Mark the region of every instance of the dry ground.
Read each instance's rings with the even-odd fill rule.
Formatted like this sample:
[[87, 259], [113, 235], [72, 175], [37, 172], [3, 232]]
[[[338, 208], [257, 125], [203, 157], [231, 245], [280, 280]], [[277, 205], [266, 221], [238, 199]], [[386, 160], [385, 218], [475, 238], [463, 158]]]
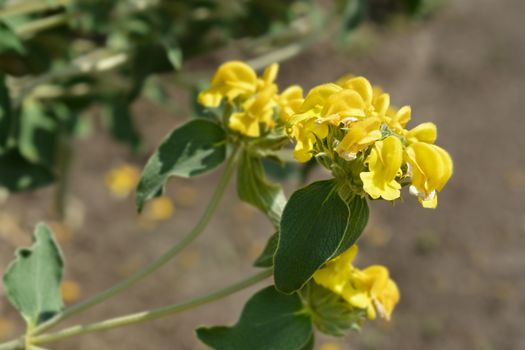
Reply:
[[[384, 203], [372, 203], [371, 223], [361, 243], [362, 253], [358, 264], [380, 263], [389, 266], [402, 291], [402, 299], [391, 323], [369, 322], [362, 333], [335, 340], [344, 349], [525, 350], [525, 147], [523, 105], [525, 98], [525, 31], [523, 27], [525, 2], [521, 0], [450, 0], [448, 6], [432, 20], [410, 29], [387, 34], [365, 54], [339, 53], [324, 45], [315, 47], [281, 66], [282, 83], [299, 82], [308, 87], [332, 79], [348, 72], [363, 74], [392, 93], [392, 100], [397, 104], [411, 103], [415, 122], [430, 120], [438, 124], [440, 135], [438, 143], [450, 151], [455, 161], [455, 175], [442, 195], [437, 211], [422, 210], [412, 198], [393, 207]], [[178, 210], [172, 219], [152, 230], [137, 224], [131, 200], [122, 202], [111, 199], [103, 186], [103, 176], [108, 169], [127, 160], [143, 165], [144, 159], [136, 159], [102, 134], [76, 143], [79, 156], [74, 167], [73, 190], [75, 211], [84, 224], [63, 246], [68, 263], [67, 276], [79, 282], [86, 297], [112, 284], [157, 255], [191, 228], [212, 190], [218, 172], [191, 181], [175, 180], [169, 186]], [[91, 320], [170, 303], [225, 285], [253, 272], [249, 264], [272, 230], [259, 213], [236, 201], [233, 187], [205, 235], [165, 268], [118, 300], [96, 309], [78, 320]], [[202, 349], [192, 331], [199, 324], [232, 323], [237, 319], [241, 306], [253, 291], [249, 290], [184, 315], [96, 335], [89, 335], [55, 344], [53, 349]], [[34, 193], [9, 198], [0, 208], [0, 271], [5, 268], [15, 246], [29, 241], [29, 234], [36, 222], [53, 218], [50, 207], [53, 189], [45, 189]], [[179, 120], [146, 103], [136, 107], [147, 145], [151, 149], [162, 135]], [[17, 317], [4, 300], [0, 300], [1, 317]], [[175, 99], [184, 107], [187, 96], [178, 94]], [[318, 348], [324, 343], [331, 340], [319, 337]]]

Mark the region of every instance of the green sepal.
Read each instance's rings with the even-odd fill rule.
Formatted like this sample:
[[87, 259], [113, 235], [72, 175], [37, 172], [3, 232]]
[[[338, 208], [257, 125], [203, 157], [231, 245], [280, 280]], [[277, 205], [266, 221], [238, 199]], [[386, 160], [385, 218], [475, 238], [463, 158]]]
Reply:
[[45, 224], [40, 224], [35, 227], [34, 238], [34, 244], [29, 248], [22, 248], [17, 250], [15, 260], [11, 262], [4, 275], [3, 280], [7, 298], [11, 303], [21, 314], [29, 326], [33, 326], [41, 323], [61, 312], [63, 308], [60, 287], [64, 265], [62, 255], [58, 246], [53, 237], [52, 231]]
[[274, 261], [275, 266], [274, 274], [276, 288], [285, 293], [292, 293], [300, 289], [323, 264], [335, 255], [343, 240], [349, 223], [350, 213], [347, 203], [340, 198], [334, 180], [326, 180], [313, 183], [295, 192], [289, 200], [284, 210], [281, 222], [279, 242]]
[[240, 199], [256, 207], [266, 214], [275, 227], [279, 226], [283, 209], [285, 205], [286, 201], [283, 191], [280, 185], [268, 181], [265, 175], [263, 166], [260, 158], [251, 154], [245, 150], [242, 155], [238, 170], [237, 185], [237, 191]]
[[301, 295], [306, 302], [314, 324], [319, 331], [325, 334], [338, 337], [343, 336], [350, 330], [356, 331], [359, 330], [363, 322], [366, 318], [366, 310], [353, 307], [346, 301], [338, 295], [312, 281], [310, 281], [301, 291]]
[[175, 176], [187, 178], [201, 174], [218, 166], [224, 161], [226, 153], [226, 134], [219, 124], [205, 119], [196, 119], [190, 121], [171, 132], [163, 141], [148, 161], [143, 171], [136, 193], [136, 206], [140, 212], [146, 201], [156, 196], [162, 189], [170, 177]]
[[297, 294], [287, 295], [279, 293], [274, 287], [270, 286], [258, 292], [246, 303], [239, 320], [234, 326], [230, 327], [219, 326], [210, 328], [197, 328], [197, 336], [203, 343], [216, 350], [301, 350], [306, 349], [312, 337], [312, 323], [310, 317], [305, 311], [301, 300]]
[[268, 240], [266, 245], [263, 251], [259, 257], [254, 262], [253, 266], [258, 267], [265, 268], [273, 266], [273, 261], [276, 249], [277, 249], [278, 241], [279, 237], [278, 233], [274, 233]]

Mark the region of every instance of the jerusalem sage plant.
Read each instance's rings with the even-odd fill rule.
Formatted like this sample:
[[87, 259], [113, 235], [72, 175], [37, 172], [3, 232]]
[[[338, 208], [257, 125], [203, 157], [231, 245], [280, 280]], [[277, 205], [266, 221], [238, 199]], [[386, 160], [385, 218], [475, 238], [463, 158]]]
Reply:
[[[63, 267], [61, 253], [49, 228], [41, 223], [35, 230], [35, 243], [31, 248], [18, 250], [3, 278], [8, 299], [28, 323], [26, 334], [10, 342], [0, 345], [0, 349], [40, 349], [52, 342], [91, 332], [96, 332], [173, 315], [229, 295], [272, 276], [274, 283], [257, 292], [246, 304], [237, 323], [231, 326], [202, 327], [197, 330], [198, 339], [212, 348], [222, 350], [268, 349], [301, 350], [314, 348], [314, 330], [338, 337], [361, 327], [365, 320], [379, 317], [389, 320], [400, 298], [400, 293], [387, 268], [378, 264], [360, 269], [352, 263], [358, 251], [356, 243], [367, 224], [369, 211], [368, 201], [381, 199], [393, 202], [400, 198], [404, 186], [426, 208], [437, 207], [437, 196], [452, 175], [452, 161], [447, 152], [435, 144], [437, 134], [435, 124], [426, 123], [407, 129], [411, 116], [411, 107], [393, 108], [389, 95], [363, 77], [346, 76], [335, 82], [315, 86], [304, 96], [301, 86], [292, 85], [281, 92], [275, 82], [278, 64], [269, 65], [260, 76], [244, 62], [232, 61], [218, 67], [209, 87], [198, 95], [198, 102], [209, 111], [209, 118], [196, 118], [177, 128], [166, 137], [145, 166], [136, 193], [136, 206], [140, 212], [146, 202], [160, 195], [171, 176], [190, 177], [210, 171], [225, 162], [225, 167], [207, 207], [196, 225], [185, 238], [148, 265], [120, 283], [80, 303], [64, 309], [59, 290]], [[225, 288], [172, 305], [92, 323], [74, 326], [53, 332], [48, 331], [63, 321], [119, 294], [155, 271], [175, 256], [204, 231], [235, 171], [239, 198], [261, 210], [276, 228], [255, 264], [262, 271]], [[299, 163], [314, 159], [332, 174], [328, 179], [317, 181], [295, 191], [287, 202], [281, 187], [266, 178], [262, 162], [266, 157], [277, 162], [291, 140], [294, 146], [293, 155]]]

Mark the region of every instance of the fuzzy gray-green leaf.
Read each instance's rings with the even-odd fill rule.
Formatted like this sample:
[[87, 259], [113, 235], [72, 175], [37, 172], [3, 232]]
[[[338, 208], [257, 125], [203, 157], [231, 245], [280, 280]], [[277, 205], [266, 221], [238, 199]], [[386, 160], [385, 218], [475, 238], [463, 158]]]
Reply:
[[17, 250], [15, 259], [8, 267], [3, 279], [7, 297], [10, 302], [21, 314], [29, 325], [35, 325], [45, 321], [63, 310], [63, 304], [60, 291], [60, 285], [63, 273], [63, 258], [50, 230], [45, 224], [38, 224], [34, 234], [35, 243], [29, 248], [24, 248]]

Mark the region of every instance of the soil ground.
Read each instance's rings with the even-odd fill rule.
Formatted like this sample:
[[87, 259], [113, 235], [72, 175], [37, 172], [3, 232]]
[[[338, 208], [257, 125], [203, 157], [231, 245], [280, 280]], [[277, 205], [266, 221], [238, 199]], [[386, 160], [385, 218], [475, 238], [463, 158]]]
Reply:
[[[423, 210], [412, 197], [394, 206], [373, 201], [371, 222], [361, 241], [360, 266], [379, 263], [389, 267], [402, 292], [402, 299], [391, 322], [368, 322], [361, 333], [353, 333], [342, 339], [318, 338], [317, 349], [329, 349], [328, 343], [338, 344], [343, 349], [516, 350], [525, 348], [525, 145], [522, 104], [525, 100], [525, 31], [523, 27], [525, 2], [521, 0], [453, 0], [432, 19], [410, 28], [381, 34], [374, 45], [358, 53], [337, 51], [322, 43], [281, 66], [281, 83], [299, 82], [307, 88], [351, 72], [366, 76], [389, 91], [395, 104], [412, 104], [414, 123], [431, 120], [439, 126], [439, 144], [449, 150], [455, 161], [455, 174], [443, 193], [437, 210]], [[79, 228], [72, 236], [62, 234], [61, 241], [68, 264], [66, 277], [80, 283], [82, 296], [89, 296], [131, 273], [182, 237], [196, 221], [212, 191], [219, 171], [189, 181], [176, 179], [170, 183], [169, 192], [177, 208], [173, 218], [153, 228], [138, 223], [131, 200], [117, 201], [110, 196], [104, 186], [104, 173], [112, 167], [129, 161], [141, 166], [146, 159], [132, 156], [101, 132], [75, 144], [78, 156], [73, 168], [72, 203]], [[225, 285], [253, 272], [249, 265], [271, 233], [271, 227], [258, 212], [237, 201], [232, 187], [212, 223], [203, 236], [186, 251], [156, 274], [118, 299], [95, 309], [74, 321], [95, 320], [175, 302]], [[52, 349], [203, 349], [194, 336], [196, 325], [234, 323], [244, 302], [262, 284], [224, 300], [175, 317], [95, 335], [88, 335], [54, 344]], [[53, 187], [10, 198], [0, 205], [0, 270], [4, 270], [16, 245], [27, 244], [34, 224], [39, 221], [52, 219]], [[150, 104], [139, 103], [136, 112], [147, 147], [151, 150], [166, 132], [181, 120]], [[16, 313], [0, 297], [1, 319], [17, 320]], [[177, 93], [173, 99], [184, 109], [188, 95]], [[221, 56], [205, 62], [210, 67], [229, 57]], [[18, 322], [7, 336], [13, 336], [22, 323]], [[315, 177], [326, 176], [320, 171]]]

